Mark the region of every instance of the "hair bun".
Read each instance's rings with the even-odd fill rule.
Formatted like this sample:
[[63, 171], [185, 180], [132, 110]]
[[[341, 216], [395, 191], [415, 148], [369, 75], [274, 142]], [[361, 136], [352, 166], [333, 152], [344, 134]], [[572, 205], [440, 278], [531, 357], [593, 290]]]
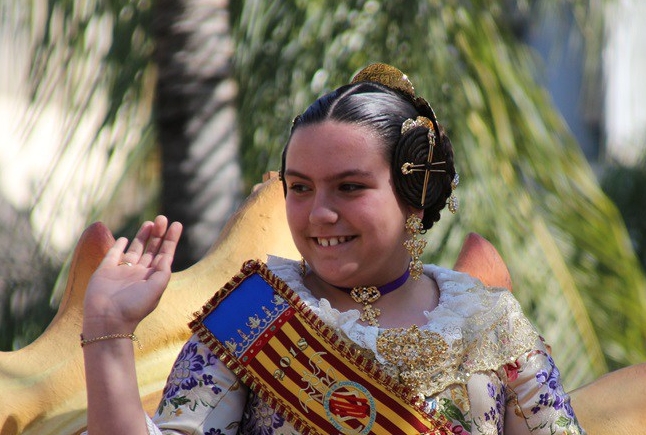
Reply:
[[433, 193], [431, 177], [427, 177], [428, 187], [424, 188], [427, 170], [436, 171], [444, 169], [433, 169], [433, 163], [427, 163], [430, 148], [428, 136], [430, 129], [418, 125], [408, 129], [403, 133], [399, 143], [395, 148], [392, 160], [392, 171], [396, 189], [403, 199], [410, 205], [420, 209], [425, 209], [432, 205]]
[[[434, 127], [423, 122], [408, 123], [403, 129], [399, 142], [393, 151], [391, 171], [393, 175], [393, 180], [397, 193], [407, 204], [419, 209], [425, 210], [423, 222], [425, 230], [429, 228], [440, 218], [440, 212], [446, 205], [447, 200], [452, 190], [451, 181], [455, 174], [450, 143], [441, 130], [438, 136], [434, 137], [432, 149], [429, 134], [434, 134]], [[429, 163], [429, 152], [433, 153]]]

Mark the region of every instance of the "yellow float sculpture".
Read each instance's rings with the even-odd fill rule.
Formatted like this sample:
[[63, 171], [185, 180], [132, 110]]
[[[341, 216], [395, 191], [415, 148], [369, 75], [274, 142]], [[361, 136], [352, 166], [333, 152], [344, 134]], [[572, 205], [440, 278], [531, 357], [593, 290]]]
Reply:
[[[84, 292], [91, 275], [115, 239], [105, 225], [97, 223], [87, 228], [77, 244], [66, 289], [57, 314], [45, 332], [29, 346], [13, 352], [0, 352], [0, 435], [66, 435], [77, 434], [84, 430], [86, 421], [86, 399], [83, 358], [79, 340], [81, 329]], [[222, 283], [238, 272], [243, 261], [253, 258], [265, 260], [268, 253], [289, 258], [300, 258], [293, 244], [286, 221], [281, 183], [273, 177], [252, 194], [230, 220], [219, 238], [202, 260], [187, 270], [173, 274], [169, 286], [156, 310], [140, 324], [136, 332], [144, 348], [136, 351], [140, 393], [147, 411], [152, 414], [157, 406], [166, 378], [181, 347], [190, 334], [187, 324], [194, 314]], [[590, 435], [623, 433], [646, 435], [646, 363], [614, 372], [585, 387], [572, 392], [573, 406], [582, 425]], [[478, 235], [473, 234], [468, 237], [455, 265], [456, 269], [467, 271], [490, 285], [512, 288], [509, 273], [494, 247]]]

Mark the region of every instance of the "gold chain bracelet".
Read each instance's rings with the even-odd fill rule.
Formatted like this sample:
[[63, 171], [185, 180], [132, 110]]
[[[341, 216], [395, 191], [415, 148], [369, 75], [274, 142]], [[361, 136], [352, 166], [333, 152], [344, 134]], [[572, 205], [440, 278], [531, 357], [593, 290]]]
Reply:
[[84, 347], [85, 345], [100, 341], [121, 338], [127, 338], [137, 343], [139, 349], [141, 350], [142, 346], [138, 338], [133, 332], [129, 334], [113, 334], [101, 336], [89, 339], [85, 339], [82, 334], [80, 335], [81, 341], [80, 340], [81, 347]]

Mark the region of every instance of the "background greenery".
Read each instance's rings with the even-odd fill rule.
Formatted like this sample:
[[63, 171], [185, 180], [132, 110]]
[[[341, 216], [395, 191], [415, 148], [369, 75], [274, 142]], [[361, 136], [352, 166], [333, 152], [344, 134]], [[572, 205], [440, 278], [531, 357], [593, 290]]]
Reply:
[[[119, 179], [87, 192], [87, 223], [99, 218], [113, 220], [116, 231], [131, 234], [136, 223], [160, 210], [189, 224], [208, 247], [233, 207], [266, 170], [276, 170], [292, 118], [320, 94], [347, 82], [355, 71], [373, 61], [392, 63], [408, 74], [419, 93], [430, 101], [453, 141], [462, 184], [457, 192], [461, 202], [460, 214], [445, 217], [429, 234], [428, 260], [450, 266], [466, 233], [476, 231], [492, 241], [505, 259], [513, 276], [515, 294], [549, 343], [569, 387], [578, 386], [611, 369], [646, 360], [646, 281], [638, 257], [644, 260], [644, 228], [639, 216], [644, 200], [639, 188], [644, 170], [612, 169], [605, 189], [623, 208], [630, 235], [615, 205], [604, 192], [540, 82], [540, 59], [519, 39], [519, 31], [541, 8], [572, 9], [585, 36], [590, 60], [600, 56], [601, 11], [599, 2], [495, 0], [398, 1], [245, 0], [225, 4], [195, 0], [147, 2], [53, 0], [37, 4], [47, 12], [40, 22], [29, 9], [18, 18], [33, 30], [30, 78], [32, 107], [44, 106], [57, 94], [66, 101], [68, 137], [73, 137], [86, 106], [100, 93], [107, 102], [93, 140], [87, 141], [87, 148], [103, 147], [108, 162], [93, 174], [101, 176], [117, 160], [125, 167]], [[4, 350], [30, 342], [41, 330], [27, 322], [27, 315], [5, 309], [2, 320]], [[121, 213], [126, 186], [146, 192]], [[183, 268], [201, 257], [205, 248], [188, 244]], [[97, 23], [111, 34], [103, 52], [97, 53]], [[201, 214], [211, 203], [226, 204], [218, 208], [220, 220]], [[46, 307], [48, 298], [42, 291], [25, 304]], [[16, 284], [4, 287], [4, 303], [23, 289]], [[218, 189], [217, 176], [222, 175], [237, 188]], [[101, 74], [88, 67], [89, 52], [96, 58]], [[208, 157], [223, 155], [216, 165]], [[589, 77], [598, 74], [592, 61]], [[44, 314], [37, 319], [44, 325], [49, 321]], [[65, 154], [67, 144], [57, 144]], [[36, 31], [44, 21], [45, 31]]]

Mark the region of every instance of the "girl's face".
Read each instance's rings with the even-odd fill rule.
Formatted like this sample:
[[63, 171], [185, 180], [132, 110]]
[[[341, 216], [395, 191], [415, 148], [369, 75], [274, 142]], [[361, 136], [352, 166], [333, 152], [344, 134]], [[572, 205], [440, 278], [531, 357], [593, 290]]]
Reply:
[[408, 237], [404, 227], [407, 216], [414, 210], [401, 202], [395, 193], [389, 165], [385, 158], [381, 139], [373, 136], [368, 128], [356, 125], [331, 121], [296, 128], [291, 138], [286, 155], [284, 178], [287, 186], [286, 206], [288, 223], [296, 246], [316, 275], [328, 283], [336, 286], [349, 287], [360, 285], [382, 285], [399, 277], [408, 266], [410, 256], [402, 244]]

